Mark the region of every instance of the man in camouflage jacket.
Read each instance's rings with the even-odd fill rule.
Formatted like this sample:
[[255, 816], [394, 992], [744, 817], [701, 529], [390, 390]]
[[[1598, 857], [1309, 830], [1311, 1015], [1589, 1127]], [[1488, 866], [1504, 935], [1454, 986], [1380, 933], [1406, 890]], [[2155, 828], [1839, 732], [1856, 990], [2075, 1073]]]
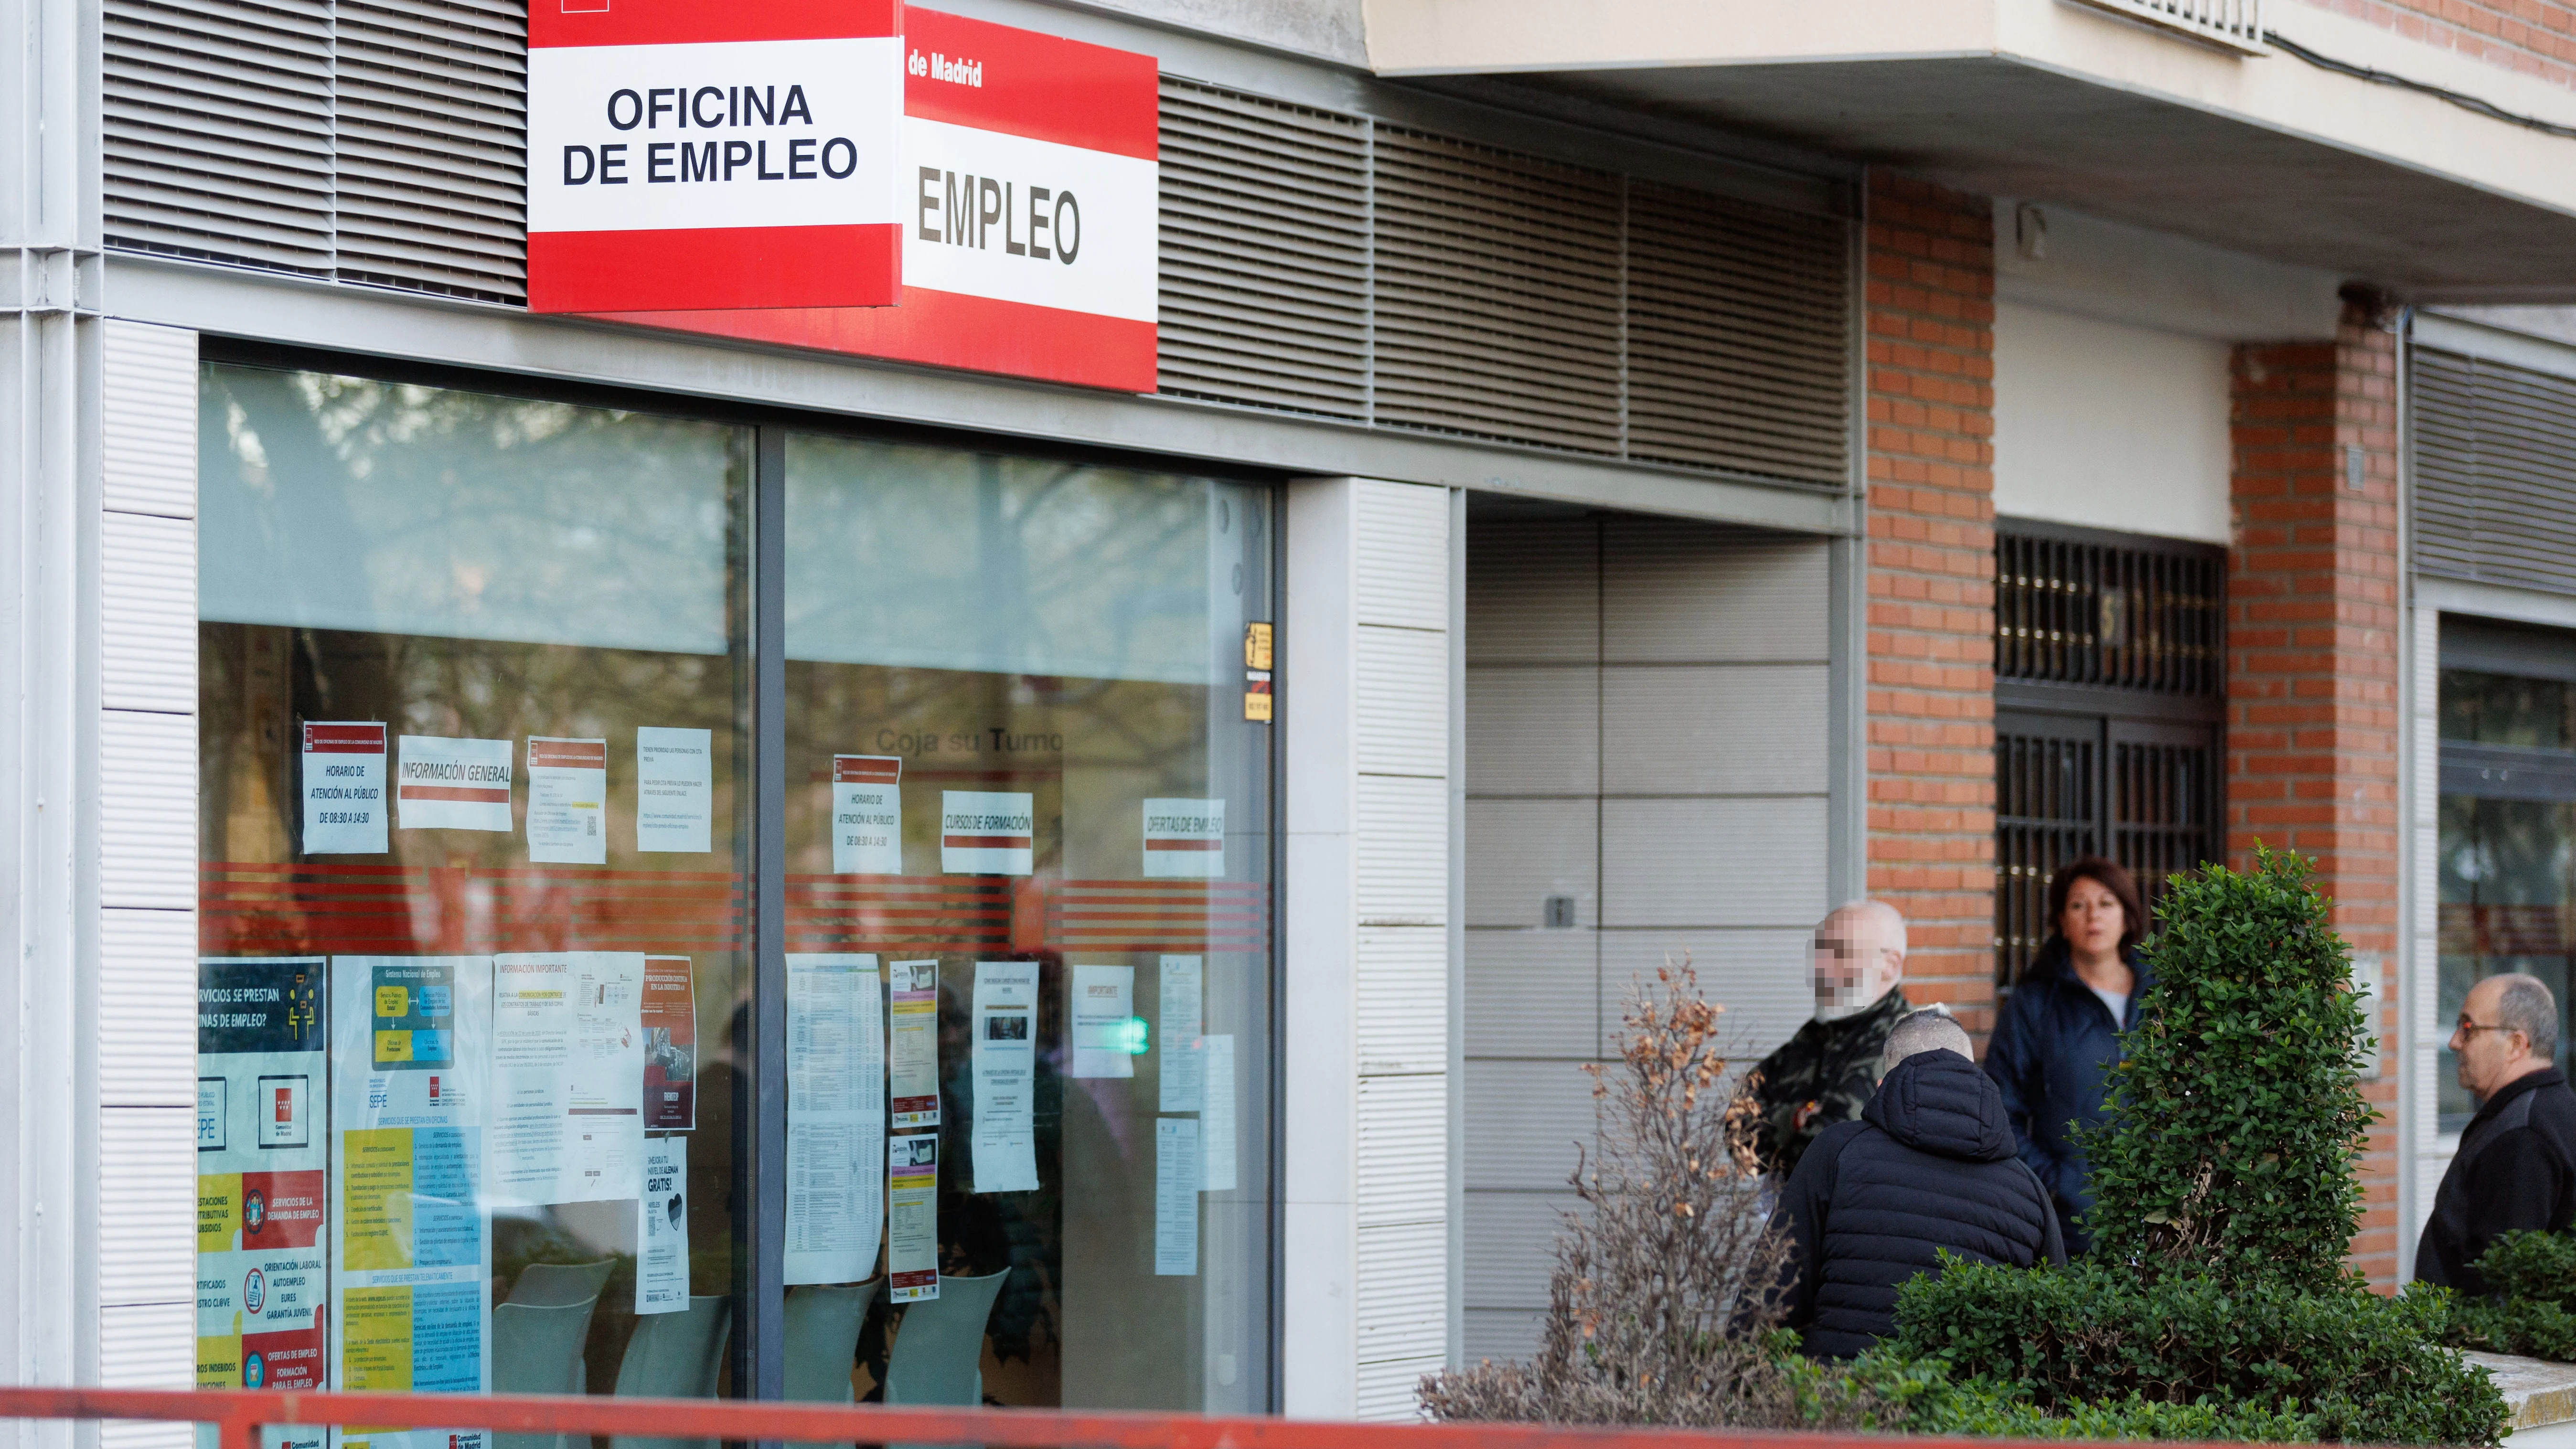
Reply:
[[1727, 1114], [1727, 1136], [1734, 1156], [1745, 1168], [1786, 1178], [1817, 1134], [1837, 1122], [1857, 1119], [1877, 1084], [1881, 1054], [1893, 1025], [1912, 1009], [1900, 987], [1907, 941], [1902, 916], [1885, 903], [1860, 900], [1835, 909], [1816, 929], [1813, 946], [1816, 1016], [1747, 1076]]

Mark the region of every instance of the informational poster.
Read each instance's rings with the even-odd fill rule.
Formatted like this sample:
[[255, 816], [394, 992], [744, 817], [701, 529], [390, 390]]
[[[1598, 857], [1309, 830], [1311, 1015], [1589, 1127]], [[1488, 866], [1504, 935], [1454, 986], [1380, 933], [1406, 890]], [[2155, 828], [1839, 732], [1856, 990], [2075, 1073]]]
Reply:
[[[197, 1269], [196, 1384], [199, 1388], [317, 1390], [327, 1383], [323, 1326], [326, 1313], [326, 962], [320, 957], [201, 960], [197, 1044]], [[319, 1430], [296, 1430], [284, 1442], [307, 1445], [320, 1439]]]
[[938, 1057], [938, 961], [934, 958], [889, 963], [890, 1008], [890, 1109], [893, 1130], [906, 1132], [940, 1125], [940, 1083]]
[[705, 853], [711, 849], [712, 785], [712, 738], [710, 729], [647, 727], [637, 728], [637, 799], [635, 820], [637, 851], [650, 853]]
[[696, 1065], [694, 983], [691, 957], [646, 955], [643, 962], [643, 985], [640, 1015], [644, 1034], [643, 1080], [642, 1084], [643, 1128], [647, 1131], [693, 1131]]
[[937, 1266], [937, 1133], [888, 1138], [888, 1247], [889, 1301], [899, 1303], [936, 1299], [941, 1294]]
[[1154, 1271], [1157, 1276], [1188, 1276], [1197, 1273], [1198, 1247], [1198, 1200], [1202, 1179], [1200, 1123], [1193, 1118], [1157, 1117], [1156, 1146]]
[[507, 832], [513, 829], [511, 810], [513, 750], [511, 740], [400, 735], [396, 809], [401, 829], [456, 829]]
[[901, 844], [900, 757], [835, 755], [833, 765], [833, 806], [831, 818], [833, 870], [836, 874], [902, 874]]
[[491, 1025], [492, 1080], [489, 1119], [489, 1192], [497, 1198], [531, 1205], [622, 1200], [637, 1196], [642, 1164], [644, 1041], [641, 1012], [645, 958], [638, 952], [563, 952], [497, 955]]
[[[489, 1219], [483, 1192], [484, 1083], [490, 1078], [491, 957], [336, 957], [330, 974], [332, 1158], [329, 1221], [336, 1303], [328, 1315], [330, 1388], [346, 1391], [482, 1393], [490, 1384]], [[335, 1443], [376, 1449], [484, 1449], [485, 1431], [423, 1427], [382, 1431], [338, 1430]]]
[[529, 859], [537, 863], [604, 864], [606, 859], [606, 739], [528, 738], [529, 799], [526, 822]]
[[687, 1137], [650, 1138], [645, 1145], [637, 1231], [635, 1314], [644, 1315], [686, 1310], [690, 1292], [689, 1239], [686, 1196], [688, 1188]]
[[306, 722], [302, 728], [303, 851], [306, 855], [386, 853], [389, 849], [389, 804], [385, 797], [387, 726], [380, 722]]
[[1201, 1037], [1202, 1071], [1205, 1089], [1201, 1114], [1204, 1189], [1212, 1191], [1231, 1191], [1237, 1188], [1236, 1079], [1236, 1038], [1229, 1033]]
[[1159, 1038], [1159, 1110], [1165, 1112], [1196, 1112], [1201, 1110], [1203, 1058], [1198, 1046], [1203, 1027], [1203, 985], [1202, 958], [1194, 955], [1162, 955], [1159, 964], [1160, 1011], [1157, 1023]]
[[1219, 799], [1148, 798], [1143, 801], [1144, 823], [1142, 874], [1147, 879], [1217, 879], [1224, 875], [1225, 800]]
[[1130, 1050], [1134, 967], [1127, 966], [1075, 964], [1071, 969], [1070, 1031], [1072, 1046], [1072, 1075], [1076, 1078], [1132, 1078], [1133, 1060]]
[[885, 1150], [883, 1004], [874, 954], [789, 954], [786, 958], [788, 981], [788, 1100], [784, 1267], [786, 1284], [860, 1282], [874, 1275], [885, 1212], [880, 1164]]
[[1039, 1185], [1034, 1156], [1035, 1022], [1040, 965], [1031, 961], [978, 961], [972, 999], [971, 1069], [974, 1095], [971, 1143], [973, 1192], [980, 1193], [1035, 1191]]
[[950, 874], [1027, 875], [1033, 873], [1033, 794], [945, 791], [942, 797], [941, 838], [941, 871]]

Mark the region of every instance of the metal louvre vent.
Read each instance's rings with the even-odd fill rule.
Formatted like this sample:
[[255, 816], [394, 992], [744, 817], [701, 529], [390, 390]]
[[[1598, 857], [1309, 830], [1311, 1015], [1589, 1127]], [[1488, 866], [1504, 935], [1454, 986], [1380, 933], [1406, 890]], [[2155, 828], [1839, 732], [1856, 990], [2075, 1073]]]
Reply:
[[1995, 590], [1995, 672], [1998, 679], [2092, 686], [2216, 699], [2224, 692], [2224, 551], [2185, 544], [2096, 542], [2007, 529], [1998, 531]]
[[366, 283], [516, 302], [524, 296], [524, 9], [482, 0], [106, 0], [106, 235], [112, 247], [221, 260]]
[[1654, 184], [1631, 183], [1628, 210], [1628, 457], [1687, 465], [1731, 468], [1837, 487], [1846, 477], [1848, 358], [1843, 228], [1839, 222]]
[[239, 260], [267, 268], [326, 274], [331, 265], [332, 157], [329, 85], [331, 16], [325, 0], [107, 0], [104, 13], [105, 230], [110, 244], [142, 250]]
[[2481, 358], [2418, 348], [2414, 368], [2417, 565], [2427, 573], [2576, 594], [2576, 381]]
[[1851, 363], [1848, 222], [1799, 214], [1166, 78], [1163, 89], [1161, 389], [1165, 394], [1839, 489], [1848, 479]]
[[1367, 409], [1367, 238], [1368, 136], [1365, 124], [1351, 118], [1165, 78], [1161, 86], [1159, 391], [1363, 420]]
[[338, 266], [344, 279], [518, 300], [524, 293], [525, 12], [522, 7], [483, 0], [338, 0], [337, 130], [339, 178]]
[[1621, 177], [1504, 153], [1479, 145], [1381, 126], [1377, 131], [1375, 210], [1377, 420], [1384, 424], [1614, 454], [1620, 442]]

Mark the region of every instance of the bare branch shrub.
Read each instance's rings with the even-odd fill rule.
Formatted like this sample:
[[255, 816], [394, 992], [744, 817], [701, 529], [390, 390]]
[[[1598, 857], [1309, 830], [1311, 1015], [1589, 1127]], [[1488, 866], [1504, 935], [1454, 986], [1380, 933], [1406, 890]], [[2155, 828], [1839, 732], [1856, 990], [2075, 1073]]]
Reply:
[[1538, 1357], [1425, 1376], [1418, 1393], [1424, 1414], [1438, 1420], [1769, 1427], [1845, 1427], [1871, 1414], [1864, 1394], [1793, 1357], [1776, 1332], [1786, 1307], [1778, 1294], [1791, 1251], [1786, 1235], [1769, 1227], [1765, 1188], [1730, 1151], [1726, 1119], [1733, 1092], [1718, 1028], [1723, 1008], [1704, 999], [1688, 959], [1659, 969], [1660, 991], [1639, 983], [1629, 996], [1618, 1062], [1590, 1067], [1601, 1124], [1599, 1152], [1582, 1154], [1570, 1181], [1583, 1209], [1565, 1215]]

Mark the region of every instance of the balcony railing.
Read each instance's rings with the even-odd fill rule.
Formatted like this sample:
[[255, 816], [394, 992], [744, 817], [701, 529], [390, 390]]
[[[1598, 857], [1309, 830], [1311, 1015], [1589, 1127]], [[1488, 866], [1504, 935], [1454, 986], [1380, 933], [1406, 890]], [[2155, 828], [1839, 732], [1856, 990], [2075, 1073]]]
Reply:
[[2080, 0], [2086, 4], [2246, 53], [2264, 53], [2264, 0]]

